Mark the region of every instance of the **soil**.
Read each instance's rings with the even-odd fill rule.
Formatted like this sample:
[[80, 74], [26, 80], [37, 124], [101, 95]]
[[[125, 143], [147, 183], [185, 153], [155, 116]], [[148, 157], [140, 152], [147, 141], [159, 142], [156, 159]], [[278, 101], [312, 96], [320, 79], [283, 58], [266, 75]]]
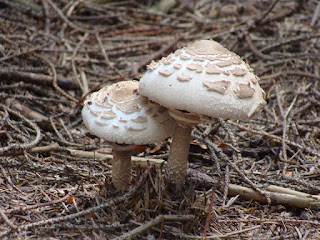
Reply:
[[[252, 239], [320, 239], [320, 85], [320, 3], [314, 0], [286, 1], [282, 0], [218, 1], [153, 0], [105, 1], [0, 0], [0, 215], [0, 239]], [[86, 96], [108, 84], [140, 78], [152, 60], [156, 61], [198, 39], [213, 39], [242, 57], [260, 79], [259, 84], [265, 91], [267, 104], [258, 116], [248, 122], [219, 119], [216, 123], [200, 124], [193, 129], [186, 183], [180, 191], [165, 183], [164, 170], [171, 142], [170, 138], [160, 143], [136, 147], [133, 153], [133, 171], [129, 191], [117, 192], [111, 184], [112, 150], [107, 143], [90, 134], [82, 122], [81, 111]]]

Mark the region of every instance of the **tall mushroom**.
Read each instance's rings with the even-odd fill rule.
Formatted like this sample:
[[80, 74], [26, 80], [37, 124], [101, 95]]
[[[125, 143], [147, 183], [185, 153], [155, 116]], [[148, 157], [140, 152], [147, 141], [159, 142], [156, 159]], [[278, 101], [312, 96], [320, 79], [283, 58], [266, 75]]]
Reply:
[[258, 83], [259, 78], [255, 76], [252, 69], [234, 53], [231, 52], [218, 43], [212, 40], [199, 40], [186, 47], [179, 49], [157, 62], [153, 62], [147, 67], [147, 71], [140, 80], [139, 87], [139, 93], [160, 104], [169, 109], [169, 114], [176, 120], [177, 124], [174, 133], [168, 160], [166, 171], [168, 181], [178, 186], [184, 183], [189, 149], [189, 144], [192, 127], [197, 124], [211, 118], [217, 118], [247, 120], [254, 116], [266, 103], [264, 99], [265, 94]]
[[83, 121], [88, 130], [94, 135], [107, 141], [113, 149], [112, 176], [112, 180], [113, 184], [117, 190], [124, 190], [128, 188], [131, 175], [131, 150], [137, 145], [153, 143], [157, 141], [161, 141], [171, 135], [173, 131], [175, 123], [168, 113], [167, 109], [157, 104], [150, 101], [145, 97], [138, 94], [138, 81], [124, 81], [105, 87], [94, 93], [84, 102], [84, 106], [82, 112]]

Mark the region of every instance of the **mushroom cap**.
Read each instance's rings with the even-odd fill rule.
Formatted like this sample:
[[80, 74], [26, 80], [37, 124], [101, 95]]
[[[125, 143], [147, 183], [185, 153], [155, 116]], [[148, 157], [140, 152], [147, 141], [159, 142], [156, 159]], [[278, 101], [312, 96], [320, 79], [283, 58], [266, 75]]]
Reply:
[[174, 122], [168, 113], [167, 109], [157, 104], [150, 101], [145, 97], [138, 94], [138, 81], [124, 81], [107, 86], [94, 93], [84, 102], [84, 106], [82, 110], [82, 115], [84, 123], [90, 133], [110, 142], [121, 144], [147, 144], [162, 140], [168, 137], [172, 134], [174, 127]]
[[231, 52], [218, 43], [212, 40], [199, 40], [186, 47], [179, 49], [157, 62], [152, 61], [147, 67], [147, 71], [140, 80], [139, 87], [139, 93], [160, 104], [170, 109], [216, 118], [247, 120], [256, 114], [266, 103], [264, 99], [265, 94], [258, 83], [259, 78], [255, 75], [249, 65], [244, 62], [239, 56]]

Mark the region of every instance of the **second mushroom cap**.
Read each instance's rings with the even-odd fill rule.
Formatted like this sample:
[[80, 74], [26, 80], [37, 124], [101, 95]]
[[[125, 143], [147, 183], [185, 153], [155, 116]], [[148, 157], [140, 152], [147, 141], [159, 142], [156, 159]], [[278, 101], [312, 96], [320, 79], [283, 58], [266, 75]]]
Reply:
[[121, 144], [147, 144], [162, 140], [168, 137], [172, 134], [174, 128], [174, 124], [166, 109], [158, 104], [151, 102], [145, 97], [137, 94], [138, 86], [138, 81], [129, 81], [125, 82], [121, 82], [105, 87], [94, 93], [85, 101], [82, 113], [83, 119], [85, 124], [91, 133], [110, 142]]

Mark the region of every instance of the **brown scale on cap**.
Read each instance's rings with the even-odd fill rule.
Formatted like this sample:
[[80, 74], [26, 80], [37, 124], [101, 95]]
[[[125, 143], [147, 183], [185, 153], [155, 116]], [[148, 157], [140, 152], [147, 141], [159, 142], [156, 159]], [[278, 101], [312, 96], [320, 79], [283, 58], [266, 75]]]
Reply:
[[255, 84], [258, 83], [259, 79], [257, 76], [255, 76], [251, 78], [250, 81]]
[[109, 111], [102, 111], [104, 112], [100, 115], [102, 119], [112, 119], [116, 117], [116, 114], [111, 110]]
[[166, 77], [170, 76], [173, 72], [169, 70], [159, 70], [159, 74], [160, 74]]
[[156, 69], [159, 65], [159, 63], [154, 61], [153, 59], [152, 61], [148, 66], [147, 64], [147, 69], [152, 71]]
[[169, 65], [173, 63], [175, 60], [172, 58], [173, 56], [172, 52], [171, 54], [166, 57], [163, 57], [159, 62], [165, 65]]
[[205, 66], [205, 72], [208, 74], [221, 74], [222, 72], [222, 71], [218, 69], [215, 65], [207, 63]]
[[198, 61], [202, 62], [206, 60], [206, 57], [199, 56], [195, 56], [193, 59], [194, 61]]
[[130, 113], [139, 112], [141, 110], [139, 106], [137, 104], [133, 104], [131, 103], [135, 101], [133, 100], [129, 101], [128, 101], [117, 103], [116, 104], [116, 108], [121, 111], [128, 114]]
[[187, 82], [191, 80], [192, 78], [192, 76], [184, 74], [185, 73], [180, 72], [177, 77], [177, 81], [178, 80], [181, 82]]
[[212, 82], [213, 81], [206, 80], [202, 80], [203, 84], [209, 91], [213, 91], [221, 94], [225, 94], [226, 91], [230, 84], [230, 82], [225, 80]]
[[97, 105], [104, 108], [112, 108], [112, 105], [107, 102], [109, 101], [105, 100], [101, 101], [100, 99], [97, 99], [95, 103], [97, 104], [95, 105]]
[[222, 61], [218, 63], [217, 62], [217, 66], [221, 67], [225, 67], [230, 66], [233, 64], [232, 61], [232, 59], [230, 59], [228, 60]]
[[100, 126], [104, 126], [109, 125], [107, 123], [103, 122], [98, 119], [97, 118], [94, 122], [98, 125]]
[[191, 63], [190, 62], [187, 66], [188, 69], [192, 71], [196, 71], [197, 73], [201, 73], [203, 70], [203, 68], [201, 64]]
[[237, 97], [241, 99], [250, 98], [254, 95], [255, 91], [255, 89], [250, 87], [249, 85], [245, 84], [239, 84], [239, 87], [237, 91], [236, 89], [236, 93]]
[[147, 122], [147, 118], [142, 116], [139, 116], [136, 118], [130, 120], [137, 123], [146, 123]]
[[132, 126], [128, 127], [126, 125], [125, 129], [128, 131], [142, 131], [146, 129], [146, 127], [140, 127], [142, 128], [134, 127], [130, 127]]
[[213, 42], [209, 45], [207, 44], [203, 44], [203, 42], [201, 41], [196, 41], [185, 48], [186, 52], [192, 55], [211, 55], [224, 54], [229, 54], [230, 52], [230, 51], [223, 47], [223, 46], [216, 42], [211, 41]]
[[111, 103], [110, 105], [107, 99], [108, 97], [109, 91], [98, 91], [100, 92], [93, 93], [92, 99], [95, 100], [96, 105], [100, 106], [104, 108], [112, 108], [112, 107]]
[[242, 61], [240, 57], [236, 56], [232, 58], [232, 64], [239, 65], [243, 62]]
[[174, 54], [174, 55], [179, 56], [180, 56], [182, 51], [183, 50], [179, 49], [175, 51]]
[[101, 116], [100, 115], [102, 111], [93, 110], [91, 106], [89, 105], [88, 104], [89, 109], [93, 115], [97, 116]]
[[248, 63], [245, 63], [246, 67], [249, 72], [253, 72], [253, 70]]
[[173, 66], [174, 68], [178, 70], [181, 69], [182, 65], [178, 63], [175, 63]]
[[96, 105], [100, 106], [104, 108], [112, 108], [112, 105], [108, 103], [107, 97], [109, 92], [107, 91], [100, 91], [102, 92], [97, 92], [93, 93], [91, 98], [94, 102], [95, 100]]
[[109, 93], [108, 94], [109, 98], [111, 101], [116, 103], [122, 101], [128, 100], [135, 96], [137, 90], [134, 84], [130, 84], [126, 85], [118, 83], [115, 86], [109, 89]]
[[193, 57], [186, 55], [182, 55], [181, 53], [180, 58], [182, 60], [191, 60], [192, 58]]
[[144, 106], [147, 108], [148, 108], [148, 99], [145, 97], [138, 95], [137, 96], [135, 91], [134, 93], [135, 94], [131, 96], [131, 98], [125, 101], [123, 101], [115, 103], [117, 109], [123, 112], [128, 114], [141, 111], [141, 107], [139, 107], [139, 105]]
[[237, 76], [243, 76], [247, 74], [245, 73], [249, 72], [245, 69], [241, 68], [236, 68], [234, 69], [229, 71], [234, 75]]
[[216, 55], [211, 55], [205, 56], [206, 59], [210, 61], [223, 61], [224, 60], [224, 56], [223, 58], [220, 54]]

